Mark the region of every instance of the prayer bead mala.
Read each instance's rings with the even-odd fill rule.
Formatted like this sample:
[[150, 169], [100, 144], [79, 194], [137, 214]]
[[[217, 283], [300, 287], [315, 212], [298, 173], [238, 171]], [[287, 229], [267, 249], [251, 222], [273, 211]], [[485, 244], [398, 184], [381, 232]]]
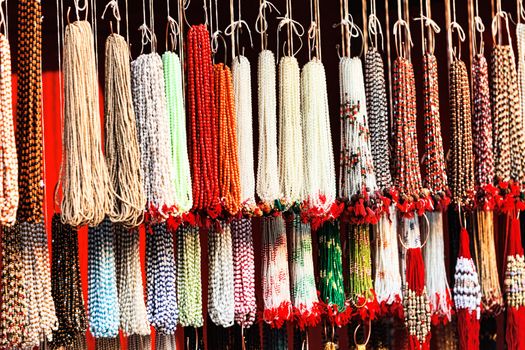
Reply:
[[278, 147], [279, 153], [279, 169], [280, 187], [284, 202], [288, 205], [292, 205], [296, 202], [301, 202], [304, 198], [304, 157], [302, 127], [302, 119], [300, 105], [300, 69], [296, 57], [287, 56], [289, 57], [282, 57], [279, 63], [279, 131]]
[[191, 209], [193, 205], [191, 172], [188, 155], [186, 127], [186, 117], [184, 101], [184, 91], [182, 83], [182, 69], [180, 60], [178, 55], [172, 52], [166, 52], [162, 55], [165, 89], [166, 93], [167, 111], [169, 116], [171, 148], [171, 155], [174, 179], [173, 187], [175, 194], [174, 201], [178, 215], [184, 213]]
[[96, 338], [110, 338], [118, 335], [120, 321], [119, 316], [118, 293], [117, 288], [113, 234], [112, 226], [109, 220], [105, 219], [99, 226], [88, 228], [88, 302], [89, 322], [90, 332]]
[[156, 52], [148, 54], [143, 54], [131, 63], [132, 89], [133, 103], [137, 120], [138, 139], [140, 147], [140, 157], [142, 168], [144, 190], [147, 202], [147, 208], [150, 212], [157, 211], [163, 219], [168, 215], [175, 203], [175, 196], [173, 170], [171, 154], [171, 144], [169, 120], [166, 108], [166, 99], [164, 87], [163, 66], [161, 58]]
[[258, 74], [258, 105], [259, 127], [259, 142], [258, 157], [257, 180], [256, 186], [257, 194], [261, 201], [273, 205], [274, 201], [281, 198], [279, 183], [279, 177], [277, 143], [277, 122], [276, 75], [275, 59], [272, 51], [264, 50], [259, 55], [257, 76]]
[[231, 228], [228, 223], [221, 222], [221, 230], [213, 228], [208, 232], [208, 255], [209, 263], [208, 286], [208, 312], [211, 319], [214, 324], [226, 328], [232, 326], [234, 322], [235, 301], [234, 290], [234, 279], [232, 249], [232, 243]]
[[18, 160], [19, 206], [17, 216], [19, 220], [37, 222], [42, 219], [44, 198], [43, 177], [43, 147], [42, 124], [42, 63], [41, 54], [42, 32], [42, 24], [41, 1], [21, 0], [18, 3], [18, 20], [17, 25], [18, 29], [17, 74], [18, 78], [16, 127], [16, 143], [18, 154]]
[[291, 305], [290, 282], [288, 263], [288, 253], [286, 231], [284, 221], [282, 216], [263, 218], [262, 239], [262, 280], [264, 309], [263, 318], [265, 322], [276, 328], [281, 328], [285, 321], [291, 319], [292, 314]]
[[304, 148], [304, 180], [305, 196], [310, 206], [324, 213], [328, 212], [331, 206], [336, 199], [336, 180], [333, 149], [331, 139], [330, 120], [325, 69], [323, 63], [317, 59], [313, 59], [304, 66], [301, 75], [301, 87], [302, 125]]
[[353, 195], [362, 194], [365, 190], [373, 194], [377, 189], [370, 143], [370, 135], [368, 129], [366, 97], [364, 80], [361, 60], [357, 57], [352, 58], [342, 57], [339, 64], [340, 94], [341, 140], [340, 175], [339, 184], [339, 196], [350, 199]]
[[221, 63], [214, 65], [214, 74], [215, 118], [218, 122], [219, 158], [219, 174], [220, 196], [226, 211], [231, 215], [236, 215], [241, 207], [241, 183], [239, 175], [239, 160], [236, 127], [236, 117], [231, 72], [229, 67]]
[[[518, 60], [517, 58], [518, 66], [518, 78], [519, 90], [520, 102], [522, 117], [522, 125], [525, 125], [525, 24], [518, 21], [518, 24], [516, 26], [516, 34], [518, 54]], [[521, 4], [522, 12], [524, 7]]]
[[417, 141], [416, 116], [417, 115], [414, 73], [412, 64], [407, 58], [399, 57], [394, 61], [393, 70], [393, 75], [394, 127], [393, 131], [394, 151], [394, 183], [397, 190], [402, 194], [408, 196], [417, 196], [421, 192], [422, 186]]
[[291, 292], [292, 300], [296, 322], [300, 329], [307, 327], [315, 327], [320, 320], [320, 313], [318, 309], [318, 298], [315, 280], [313, 257], [313, 251], [310, 225], [301, 222], [300, 217], [295, 216], [291, 224], [290, 255], [290, 272]]
[[233, 253], [234, 284], [235, 300], [235, 322], [242, 327], [250, 327], [255, 321], [257, 308], [255, 290], [255, 272], [254, 249], [252, 226], [251, 220], [247, 218], [241, 218], [231, 222]]
[[251, 78], [251, 72], [250, 63], [245, 56], [240, 55], [234, 58], [232, 65], [233, 84], [234, 90], [237, 131], [238, 157], [241, 193], [240, 198], [242, 204], [251, 206], [255, 205], [255, 182], [254, 165], [253, 148], [252, 105]]
[[173, 236], [167, 229], [166, 223], [158, 223], [147, 227], [146, 254], [146, 266], [147, 308], [148, 320], [158, 333], [167, 335], [174, 334], [176, 329], [178, 318], [178, 313], [176, 289], [176, 274], [177, 276]]
[[177, 296], [179, 311], [179, 323], [184, 327], [202, 327], [203, 323], [202, 306], [201, 263], [201, 249], [199, 237], [199, 228], [187, 225], [180, 225], [176, 233], [177, 243], [177, 260]]
[[523, 122], [520, 114], [519, 89], [513, 51], [511, 46], [505, 45], [496, 45], [493, 50], [491, 66], [492, 78], [492, 84], [491, 91], [494, 126], [494, 147], [495, 175], [498, 181], [504, 181], [512, 180], [520, 182], [524, 182], [524, 165], [525, 159], [524, 154], [525, 144], [522, 142], [523, 138]]
[[484, 56], [480, 54], [473, 56], [472, 66], [473, 106], [472, 132], [473, 136], [473, 146], [475, 166], [475, 178], [477, 187], [492, 183], [494, 179], [493, 131], [491, 106], [488, 76], [488, 65]]
[[80, 274], [78, 250], [78, 234], [76, 229], [61, 222], [60, 214], [55, 214], [52, 219], [52, 259], [51, 278], [52, 294], [55, 306], [58, 323], [58, 329], [53, 332], [53, 347], [70, 347], [75, 348], [74, 345], [78, 338], [84, 338], [87, 327], [87, 317], [84, 306]]
[[0, 224], [9, 226], [15, 223], [19, 199], [18, 174], [18, 163], [13, 122], [11, 74], [11, 55], [9, 42], [6, 36], [0, 33], [0, 110], [2, 117], [0, 120], [0, 136], [2, 151], [1, 189], [0, 214]]
[[19, 224], [11, 227], [6, 226], [2, 227], [2, 248], [1, 253], [2, 261], [1, 282], [0, 284], [2, 292], [2, 303], [0, 303], [0, 346], [7, 348], [18, 348], [23, 346], [27, 334], [28, 318], [28, 308], [26, 296], [24, 265]]
[[140, 335], [150, 335], [150, 327], [146, 307], [144, 300], [143, 283], [140, 256], [139, 232], [137, 228], [128, 229], [118, 224], [114, 226], [115, 234], [116, 270], [118, 295], [120, 319], [120, 328], [126, 336], [137, 334]]
[[448, 168], [449, 172], [449, 184], [452, 195], [452, 199], [455, 204], [464, 206], [470, 203], [474, 189], [474, 173], [472, 143], [470, 92], [467, 70], [464, 62], [460, 60], [454, 60], [450, 66], [450, 74], [449, 101], [451, 117], [452, 139]]
[[348, 294], [350, 298], [358, 307], [362, 305], [375, 302], [375, 293], [373, 290], [370, 238], [369, 225], [349, 225], [348, 233], [349, 245], [349, 287]]
[[382, 58], [377, 49], [372, 47], [367, 52], [365, 56], [365, 78], [366, 98], [370, 136], [371, 150], [376, 179], [378, 188], [382, 190], [392, 188], [392, 183], [389, 143], [389, 117], [387, 105], [387, 98], [384, 66]]
[[142, 184], [140, 161], [140, 149], [138, 144], [136, 123], [132, 100], [129, 56], [130, 56], [128, 44], [123, 37], [117, 34], [112, 34], [106, 39], [105, 66], [105, 96], [104, 100], [105, 134], [105, 152], [107, 165], [114, 192], [111, 196], [112, 203], [109, 215], [113, 222], [118, 222], [130, 227], [138, 226], [142, 222], [146, 200]]
[[220, 194], [218, 170], [218, 143], [217, 126], [220, 121], [215, 118], [214, 105], [214, 73], [211, 61], [211, 52], [209, 34], [205, 25], [191, 26], [188, 32], [187, 41], [187, 61], [188, 109], [190, 125], [190, 141], [191, 147], [190, 158], [193, 195], [193, 208], [199, 210], [206, 210], [218, 202]]
[[84, 225], [97, 226], [112, 209], [111, 195], [113, 191], [108, 169], [102, 151], [101, 128], [100, 122], [97, 71], [91, 25], [86, 21], [77, 21], [67, 25], [64, 42], [64, 62], [63, 66], [64, 84], [64, 113], [62, 147], [63, 154], [62, 161], [62, 176], [61, 180], [62, 190], [61, 217], [63, 222], [76, 227]]

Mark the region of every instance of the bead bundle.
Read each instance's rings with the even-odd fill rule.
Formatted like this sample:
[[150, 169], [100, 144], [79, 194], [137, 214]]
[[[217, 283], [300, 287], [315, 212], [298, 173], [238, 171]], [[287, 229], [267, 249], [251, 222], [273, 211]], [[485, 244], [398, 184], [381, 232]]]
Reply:
[[2, 117], [0, 120], [0, 136], [2, 152], [1, 190], [0, 209], [0, 224], [9, 226], [14, 224], [18, 207], [19, 197], [18, 174], [18, 163], [13, 122], [11, 74], [11, 53], [8, 39], [4, 34], [0, 34], [0, 60], [1, 64], [0, 71], [0, 112]]
[[492, 82], [491, 91], [493, 114], [495, 175], [498, 180], [503, 181], [513, 180], [520, 182], [524, 182], [524, 150], [525, 144], [522, 142], [523, 138], [523, 121], [520, 114], [519, 89], [517, 75], [512, 47], [507, 45], [496, 45], [492, 53], [491, 70]]
[[302, 330], [306, 327], [315, 327], [320, 320], [320, 311], [318, 305], [318, 297], [315, 282], [312, 241], [310, 225], [302, 223], [299, 217], [294, 217], [291, 230], [290, 249], [290, 277], [292, 302], [294, 309], [294, 314], [298, 325]]
[[[41, 220], [43, 212], [44, 193], [43, 182], [43, 147], [42, 124], [42, 54], [41, 50], [42, 42], [42, 20], [41, 1], [21, 0], [17, 2], [17, 25], [18, 29], [17, 68], [18, 86], [17, 90], [16, 141], [19, 169], [18, 168], [19, 197], [18, 220], [37, 222]], [[87, 60], [82, 63], [95, 62], [92, 60]], [[2, 70], [2, 75], [8, 72]]]
[[348, 235], [349, 243], [349, 287], [348, 294], [355, 305], [360, 306], [364, 305], [373, 316], [373, 308], [376, 301], [373, 289], [372, 271], [369, 225], [349, 225]]
[[402, 194], [408, 196], [417, 196], [421, 192], [422, 186], [417, 141], [416, 116], [416, 97], [414, 75], [412, 63], [407, 59], [399, 56], [394, 62], [393, 69], [393, 92], [394, 108], [393, 112], [394, 118], [393, 138], [394, 144], [394, 162], [393, 167], [394, 171], [393, 178], [396, 189]]
[[377, 189], [370, 143], [370, 136], [368, 128], [366, 98], [365, 87], [361, 61], [358, 57], [352, 58], [342, 57], [339, 64], [340, 93], [341, 143], [339, 196], [350, 199], [355, 195], [367, 192], [374, 193]]
[[[116, 272], [120, 319], [120, 328], [125, 335], [150, 335], [150, 325], [144, 299], [142, 274], [140, 256], [139, 234], [138, 229], [128, 229], [118, 224], [114, 226], [115, 234]], [[167, 245], [166, 249], [170, 249]]]
[[336, 184], [334, 158], [331, 137], [330, 123], [325, 68], [320, 60], [313, 59], [304, 66], [301, 75], [301, 95], [302, 117], [302, 127], [304, 147], [304, 182], [305, 198], [308, 202], [309, 206], [322, 213], [328, 212], [331, 206], [336, 199]]
[[147, 335], [146, 336], [136, 335], [132, 335], [128, 337], [128, 349], [131, 350], [151, 350], [152, 348], [151, 340], [151, 336]]
[[276, 89], [276, 71], [274, 54], [268, 50], [264, 50], [259, 54], [258, 65], [258, 105], [259, 127], [259, 138], [258, 161], [256, 190], [258, 195], [262, 202], [273, 205], [274, 201], [281, 198], [278, 175], [279, 173], [277, 151], [277, 118], [276, 114], [277, 110]]
[[367, 113], [369, 125], [371, 150], [377, 185], [380, 190], [388, 189], [392, 187], [392, 178], [390, 170], [389, 129], [389, 117], [387, 105], [387, 98], [384, 67], [382, 57], [376, 48], [370, 48], [365, 55], [365, 83], [366, 93]]
[[174, 334], [176, 329], [178, 318], [178, 313], [176, 287], [176, 277], [177, 273], [176, 268], [173, 236], [167, 229], [166, 223], [158, 223], [147, 227], [148, 232], [146, 246], [146, 266], [147, 308], [148, 320], [158, 333], [165, 334]]
[[279, 139], [278, 144], [279, 154], [278, 163], [279, 168], [280, 188], [282, 193], [284, 204], [291, 205], [296, 202], [301, 202], [304, 198], [304, 157], [302, 127], [302, 121], [300, 99], [300, 71], [297, 58], [289, 56], [281, 58], [279, 65]]
[[518, 54], [517, 63], [518, 61], [518, 78], [519, 92], [520, 102], [522, 117], [522, 125], [525, 125], [525, 70], [525, 24], [519, 22], [516, 26], [516, 34]]
[[105, 66], [105, 94], [104, 98], [105, 136], [105, 152], [108, 170], [113, 189], [111, 196], [111, 209], [109, 216], [113, 222], [118, 222], [130, 227], [138, 226], [142, 222], [146, 200], [142, 185], [140, 162], [140, 151], [137, 136], [137, 130], [131, 92], [131, 82], [129, 58], [129, 46], [123, 37], [117, 34], [112, 34], [106, 39]]
[[452, 139], [448, 169], [449, 169], [449, 184], [452, 195], [452, 199], [455, 204], [463, 206], [469, 204], [474, 190], [474, 171], [472, 141], [470, 94], [468, 76], [465, 63], [459, 60], [454, 60], [450, 66], [450, 84], [449, 95], [451, 115]]
[[479, 349], [479, 324], [481, 300], [481, 290], [476, 267], [470, 253], [468, 232], [465, 228], [461, 228], [459, 241], [459, 252], [454, 275], [454, 302], [456, 307], [459, 339], [459, 348], [463, 350], [472, 349]]
[[78, 248], [78, 237], [76, 229], [68, 225], [63, 225], [59, 214], [55, 214], [52, 219], [52, 247], [51, 288], [58, 324], [58, 329], [53, 332], [53, 347], [72, 347], [77, 338], [83, 337], [87, 328], [87, 320], [84, 305], [80, 275]]
[[175, 334], [166, 334], [158, 333], [160, 334], [156, 335], [155, 342], [155, 349], [162, 350], [176, 350], [176, 338]]
[[250, 63], [245, 56], [239, 55], [233, 61], [232, 68], [235, 108], [237, 119], [238, 164], [239, 168], [241, 193], [240, 200], [243, 205], [255, 206], [255, 185], [254, 162], [253, 149], [252, 106], [251, 77], [251, 72]]
[[190, 138], [191, 150], [190, 155], [193, 201], [193, 209], [200, 210], [207, 210], [218, 204], [219, 195], [218, 156], [218, 146], [217, 123], [214, 110], [214, 83], [209, 34], [205, 25], [191, 26], [188, 32], [187, 41], [187, 52], [188, 116], [190, 123]]
[[52, 293], [47, 234], [43, 221], [39, 223], [21, 222], [19, 226], [22, 250], [22, 256], [24, 264], [23, 272], [25, 276], [24, 280], [25, 286], [25, 294], [28, 310], [28, 323], [24, 340], [26, 346], [37, 346], [43, 341], [52, 341], [52, 331], [57, 330], [58, 325]]
[[179, 323], [184, 327], [200, 327], [203, 325], [202, 304], [201, 267], [201, 249], [199, 237], [199, 228], [187, 225], [180, 225], [176, 233], [177, 243], [177, 260], [177, 293], [179, 312]]
[[88, 233], [88, 300], [89, 326], [91, 334], [96, 338], [110, 338], [118, 335], [120, 321], [119, 316], [118, 293], [117, 288], [114, 247], [112, 226], [109, 220], [105, 219], [99, 226], [89, 228]]
[[232, 248], [232, 237], [230, 224], [225, 223], [221, 223], [221, 229], [219, 230], [212, 228], [208, 233], [208, 254], [209, 264], [208, 287], [208, 312], [212, 322], [219, 326], [226, 328], [232, 326], [234, 322], [235, 301], [234, 290], [234, 278]]
[[28, 318], [28, 306], [26, 297], [24, 265], [19, 225], [2, 227], [2, 239], [1, 262], [2, 266], [0, 286], [1, 286], [2, 303], [0, 303], [0, 346], [7, 348], [18, 348], [23, 346], [27, 334]]
[[255, 322], [257, 309], [255, 291], [255, 272], [254, 249], [252, 226], [251, 220], [246, 218], [231, 221], [233, 262], [234, 276], [235, 306], [235, 322], [242, 327], [249, 327]]
[[290, 288], [290, 280], [288, 266], [288, 253], [286, 231], [283, 219], [280, 215], [276, 217], [265, 218], [263, 222], [262, 233], [262, 252], [263, 256], [262, 267], [262, 278], [264, 309], [263, 316], [264, 321], [273, 327], [277, 328], [281, 328], [285, 321], [291, 319], [292, 314]]
[[239, 160], [236, 127], [236, 117], [231, 72], [229, 67], [221, 63], [214, 65], [214, 76], [215, 118], [218, 122], [219, 160], [219, 175], [220, 197], [225, 210], [231, 215], [235, 215], [239, 211], [241, 204], [241, 183], [239, 175]]
[[170, 125], [166, 107], [166, 99], [164, 87], [163, 68], [161, 57], [156, 53], [141, 55], [131, 63], [132, 92], [137, 124], [138, 139], [140, 147], [140, 158], [142, 169], [144, 191], [147, 203], [147, 209], [153, 214], [158, 212], [161, 218], [166, 218], [175, 203], [175, 195], [173, 175], [173, 167], [171, 155]]
[[176, 214], [181, 214], [190, 210], [193, 205], [191, 174], [188, 155], [186, 127], [186, 118], [184, 102], [184, 91], [182, 83], [182, 69], [180, 60], [177, 54], [170, 52], [165, 52], [162, 56], [165, 88], [166, 96], [166, 105], [169, 118], [171, 149], [171, 162], [173, 166], [173, 171], [174, 181], [173, 185], [175, 206]]
[[113, 204], [111, 200], [113, 191], [111, 181], [102, 150], [101, 129], [99, 113], [99, 104], [97, 74], [92, 28], [88, 21], [78, 21], [67, 25], [64, 42], [64, 62], [63, 66], [64, 86], [64, 114], [62, 147], [63, 151], [62, 164], [62, 190], [61, 217], [64, 223], [77, 227], [84, 225], [97, 226], [112, 209]]

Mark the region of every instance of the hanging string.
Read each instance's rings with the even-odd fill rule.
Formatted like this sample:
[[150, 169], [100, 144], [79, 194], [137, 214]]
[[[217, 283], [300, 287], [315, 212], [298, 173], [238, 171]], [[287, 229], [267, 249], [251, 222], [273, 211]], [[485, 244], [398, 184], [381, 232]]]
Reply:
[[304, 198], [304, 157], [302, 129], [302, 118], [300, 104], [300, 71], [297, 59], [292, 56], [282, 57], [279, 63], [279, 139], [278, 144], [279, 154], [279, 158], [278, 162], [280, 178], [280, 186], [283, 202], [287, 205], [292, 205], [296, 202], [300, 203]]
[[268, 23], [266, 18], [266, 14], [267, 10], [270, 14], [274, 9], [279, 15], [280, 13], [274, 4], [267, 0], [259, 0], [260, 5], [259, 6], [259, 13], [257, 17], [256, 22], [255, 28], [256, 32], [260, 33], [261, 39], [261, 51], [265, 51], [267, 48], [267, 35]]
[[[302, 37], [304, 34], [304, 27], [298, 22], [293, 19], [292, 10], [292, 4], [291, 0], [286, 0], [286, 11], [284, 17], [279, 17], [276, 19], [280, 19], [277, 29], [277, 57], [279, 60], [279, 54], [281, 50], [280, 43], [280, 32], [286, 25], [287, 33], [287, 39], [283, 45], [283, 50], [285, 52], [285, 56], [291, 57], [296, 55], [300, 50], [303, 46]], [[297, 36], [300, 42], [300, 45], [298, 49], [294, 50], [293, 36]], [[288, 50], [284, 50], [285, 46]]]
[[199, 238], [199, 232], [198, 228], [192, 226], [180, 225], [176, 234], [177, 242], [176, 257], [177, 267], [177, 296], [179, 311], [179, 322], [182, 327], [203, 327], [202, 303], [201, 266], [201, 248]]
[[[115, 242], [116, 262], [115, 260], [120, 319], [120, 327], [125, 335], [129, 336], [134, 335], [145, 336], [150, 334], [150, 325], [144, 300], [143, 283], [140, 256], [139, 232], [137, 228], [129, 229], [117, 224], [113, 226], [115, 233]], [[169, 249], [168, 245], [165, 249]]]
[[105, 219], [99, 226], [89, 228], [88, 233], [88, 298], [89, 328], [92, 335], [96, 338], [107, 338], [116, 337], [118, 333], [120, 320], [119, 315], [118, 295], [116, 275], [115, 256], [112, 226], [109, 220]]
[[281, 328], [286, 321], [291, 319], [292, 315], [292, 311], [290, 289], [290, 277], [288, 267], [288, 253], [286, 231], [282, 216], [263, 218], [262, 247], [263, 258], [262, 263], [262, 280], [264, 309], [263, 314], [263, 320], [273, 328]]
[[112, 221], [121, 223], [130, 227], [138, 226], [142, 221], [146, 200], [142, 185], [140, 162], [140, 150], [137, 138], [137, 131], [132, 99], [129, 57], [129, 48], [123, 37], [117, 34], [111, 34], [106, 41], [105, 64], [105, 96], [104, 100], [105, 110], [105, 152], [108, 169], [115, 195], [111, 198], [111, 210], [109, 214]]

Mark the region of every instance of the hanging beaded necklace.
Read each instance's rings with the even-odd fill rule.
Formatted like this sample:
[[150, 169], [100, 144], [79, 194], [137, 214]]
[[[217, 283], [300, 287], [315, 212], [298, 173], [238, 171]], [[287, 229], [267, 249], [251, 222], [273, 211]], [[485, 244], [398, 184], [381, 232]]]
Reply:
[[179, 311], [179, 323], [184, 327], [202, 327], [203, 323], [202, 306], [201, 263], [201, 249], [199, 237], [199, 228], [187, 225], [180, 225], [176, 233], [177, 243], [177, 260], [177, 296]]
[[176, 267], [173, 237], [171, 233], [167, 230], [166, 223], [159, 223], [147, 227], [146, 256], [147, 308], [148, 320], [158, 333], [166, 335], [174, 334], [176, 329], [179, 311], [177, 306], [176, 279], [177, 272]]
[[[139, 234], [138, 229], [127, 229], [121, 225], [114, 225], [115, 234], [116, 270], [120, 319], [120, 328], [124, 334], [129, 336], [135, 334], [144, 336], [150, 334], [150, 327], [146, 307], [144, 300], [143, 283], [140, 257]], [[165, 249], [169, 249], [168, 245]]]
[[88, 228], [88, 301], [89, 323], [90, 332], [96, 338], [108, 338], [117, 337], [120, 323], [115, 263], [115, 257], [112, 226], [109, 220], [105, 219], [99, 226]]

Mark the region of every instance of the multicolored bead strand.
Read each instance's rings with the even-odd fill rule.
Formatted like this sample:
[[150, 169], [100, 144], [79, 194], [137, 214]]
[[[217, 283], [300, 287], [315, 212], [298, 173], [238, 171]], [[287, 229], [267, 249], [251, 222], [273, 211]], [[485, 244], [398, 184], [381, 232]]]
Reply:
[[119, 314], [118, 294], [117, 287], [113, 235], [112, 224], [107, 218], [98, 226], [88, 228], [88, 302], [89, 322], [90, 332], [96, 338], [106, 338], [117, 337], [120, 323]]
[[235, 320], [237, 324], [244, 328], [249, 327], [255, 322], [257, 308], [255, 290], [255, 273], [254, 246], [251, 219], [244, 218], [231, 221], [232, 240], [233, 250], [234, 287], [235, 295]]
[[187, 225], [180, 225], [176, 233], [177, 243], [177, 296], [179, 311], [179, 323], [184, 327], [202, 327], [203, 323], [202, 304], [201, 265], [201, 249], [199, 237], [199, 228]]
[[147, 308], [148, 320], [158, 333], [167, 335], [174, 334], [177, 326], [178, 317], [178, 313], [176, 287], [176, 278], [177, 274], [176, 267], [173, 235], [167, 230], [166, 222], [165, 223], [153, 224], [147, 226], [146, 254], [146, 275], [147, 297]]

